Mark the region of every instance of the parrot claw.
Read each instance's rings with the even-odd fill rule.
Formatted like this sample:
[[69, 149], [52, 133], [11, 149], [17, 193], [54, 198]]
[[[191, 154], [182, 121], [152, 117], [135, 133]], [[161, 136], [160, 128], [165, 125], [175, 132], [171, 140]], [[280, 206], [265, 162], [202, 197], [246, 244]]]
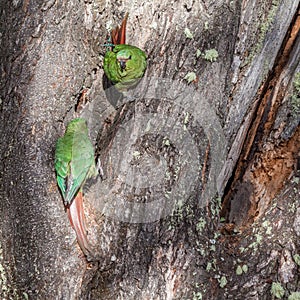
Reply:
[[101, 46], [105, 47], [109, 47], [113, 48], [115, 45], [111, 43], [107, 43], [105, 44], [101, 44]]

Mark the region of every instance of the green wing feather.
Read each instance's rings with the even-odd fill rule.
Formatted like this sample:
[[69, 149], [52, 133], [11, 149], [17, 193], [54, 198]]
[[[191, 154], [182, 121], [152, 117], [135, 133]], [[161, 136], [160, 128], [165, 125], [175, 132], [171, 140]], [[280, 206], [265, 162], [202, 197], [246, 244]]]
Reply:
[[65, 204], [70, 204], [77, 193], [84, 183], [87, 178], [96, 175], [96, 171], [94, 159], [94, 151], [93, 146], [89, 139], [87, 126], [85, 119], [78, 118], [71, 121], [68, 125], [64, 136], [58, 139], [56, 147], [55, 158], [55, 166], [57, 177], [57, 182], [63, 196]]
[[[135, 86], [138, 82], [143, 76], [146, 69], [146, 54], [142, 50], [137, 47], [130, 45], [125, 44], [121, 44], [113, 47], [112, 51], [108, 51], [105, 56], [103, 65], [105, 74], [108, 78], [115, 86], [121, 92], [126, 90]], [[126, 68], [122, 69], [119, 62], [120, 57], [126, 59]]]

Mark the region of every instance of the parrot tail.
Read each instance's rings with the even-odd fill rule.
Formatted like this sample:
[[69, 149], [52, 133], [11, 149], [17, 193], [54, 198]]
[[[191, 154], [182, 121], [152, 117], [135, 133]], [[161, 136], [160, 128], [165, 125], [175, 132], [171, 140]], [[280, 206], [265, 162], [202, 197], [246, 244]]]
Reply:
[[127, 12], [121, 24], [121, 26], [116, 26], [116, 28], [112, 29], [111, 34], [111, 36], [112, 44], [116, 45], [121, 44], [125, 44], [126, 42], [126, 25], [128, 17], [128, 12]]
[[79, 191], [74, 199], [71, 204], [67, 207], [67, 211], [68, 215], [71, 225], [75, 231], [77, 239], [77, 241], [81, 249], [86, 256], [89, 257], [92, 252], [91, 251], [86, 232], [87, 232], [85, 224], [85, 219], [83, 207], [83, 196], [81, 191]]

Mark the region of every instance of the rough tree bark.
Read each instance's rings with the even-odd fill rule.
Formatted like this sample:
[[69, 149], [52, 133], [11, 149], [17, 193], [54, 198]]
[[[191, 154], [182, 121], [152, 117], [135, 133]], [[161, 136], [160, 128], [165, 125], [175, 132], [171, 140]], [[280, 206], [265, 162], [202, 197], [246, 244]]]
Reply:
[[[267, 299], [280, 298], [299, 299], [300, 238], [299, 154], [300, 70], [299, 1], [292, 0], [204, 1], [73, 1], [40, 1], [1, 1], [1, 73], [0, 106], [1, 126], [0, 279], [0, 299]], [[85, 191], [85, 205], [89, 237], [93, 245], [94, 257], [88, 263], [82, 254], [66, 216], [56, 183], [53, 162], [55, 142], [61, 136], [68, 121], [78, 114], [87, 119], [91, 136], [104, 169], [104, 180], [90, 181]], [[148, 56], [148, 67], [144, 78], [137, 88], [117, 105], [103, 89], [102, 60], [110, 26], [119, 24], [126, 11], [129, 12], [128, 42], [145, 50]]]

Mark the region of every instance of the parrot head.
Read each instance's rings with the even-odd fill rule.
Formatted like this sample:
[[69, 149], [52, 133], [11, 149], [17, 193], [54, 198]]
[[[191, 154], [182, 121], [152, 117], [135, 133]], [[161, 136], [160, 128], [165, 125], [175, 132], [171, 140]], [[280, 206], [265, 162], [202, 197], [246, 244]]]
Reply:
[[139, 69], [144, 67], [143, 65], [144, 61], [142, 61], [140, 57], [140, 53], [135, 50], [137, 49], [132, 49], [127, 47], [124, 49], [122, 49], [116, 53], [116, 60], [118, 67], [120, 76], [123, 77], [127, 75], [127, 74], [130, 76], [136, 73], [136, 72], [139, 73]]
[[127, 61], [131, 60], [131, 54], [126, 50], [122, 50], [117, 53], [117, 57], [116, 57], [118, 62], [120, 66], [121, 72], [122, 72], [127, 69], [126, 68]]
[[147, 58], [145, 53], [140, 49], [134, 46], [125, 44], [121, 44], [113, 47], [112, 51], [107, 51], [104, 57], [104, 61], [103, 65], [104, 71], [107, 77], [115, 86], [121, 93], [132, 87], [136, 85], [139, 80], [143, 77], [146, 67], [146, 62]]

